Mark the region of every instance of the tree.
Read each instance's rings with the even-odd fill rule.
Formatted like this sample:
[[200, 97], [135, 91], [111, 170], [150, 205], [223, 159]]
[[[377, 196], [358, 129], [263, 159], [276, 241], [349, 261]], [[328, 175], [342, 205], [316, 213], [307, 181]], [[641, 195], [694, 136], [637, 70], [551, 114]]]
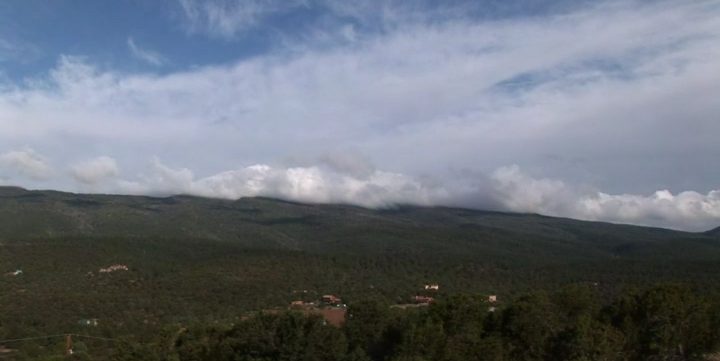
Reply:
[[363, 301], [353, 305], [349, 308], [347, 318], [344, 329], [348, 339], [349, 346], [354, 349], [361, 348], [365, 350], [370, 358], [374, 360], [380, 360], [391, 354], [392, 345], [388, 338], [389, 327], [391, 320], [390, 314], [388, 306], [374, 301]]
[[319, 317], [311, 317], [307, 322], [305, 329], [304, 361], [333, 361], [340, 360], [346, 355], [348, 347], [346, 338], [343, 332], [334, 326], [326, 325], [323, 319]]
[[720, 335], [717, 327], [713, 326], [713, 315], [710, 302], [687, 287], [678, 285], [668, 284], [654, 287], [643, 292], [625, 293], [605, 311], [613, 325], [623, 332], [625, 340], [625, 350], [630, 360], [688, 360], [702, 357], [704, 353], [712, 351]]
[[558, 322], [552, 306], [546, 294], [539, 292], [523, 297], [516, 301], [503, 312], [502, 334], [506, 342], [509, 355], [512, 359], [532, 361], [545, 359], [550, 345], [550, 340], [558, 332]]
[[622, 345], [623, 337], [621, 333], [610, 325], [601, 322], [589, 315], [584, 315], [575, 319], [573, 324], [569, 326], [558, 334], [552, 341], [553, 344], [550, 359], [560, 361], [584, 361], [597, 360], [610, 361], [623, 359]]
[[663, 360], [670, 360], [676, 358], [684, 360], [701, 357], [703, 353], [708, 351], [713, 339], [717, 337], [717, 330], [711, 330], [710, 304], [701, 297], [691, 292], [689, 288], [676, 285], [663, 285], [651, 289], [645, 292], [640, 299], [638, 312], [641, 328], [640, 339], [643, 353], [650, 359]]
[[422, 317], [422, 318], [409, 320], [404, 325], [402, 340], [395, 353], [394, 359], [399, 360], [421, 359], [436, 360], [442, 355], [445, 347], [446, 336], [441, 322], [429, 317]]

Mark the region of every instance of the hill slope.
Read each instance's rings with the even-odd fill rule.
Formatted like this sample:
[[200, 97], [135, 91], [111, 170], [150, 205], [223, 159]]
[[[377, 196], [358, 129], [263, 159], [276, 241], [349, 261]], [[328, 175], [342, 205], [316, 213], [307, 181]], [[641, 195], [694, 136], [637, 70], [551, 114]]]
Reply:
[[720, 227], [717, 227], [717, 228], [710, 230], [706, 232], [707, 235], [716, 236], [720, 236]]
[[235, 201], [179, 196], [162, 198], [102, 195], [80, 195], [48, 191], [30, 191], [6, 187], [0, 189], [0, 240], [45, 240], [72, 237], [93, 237], [123, 239], [191, 239], [229, 242], [248, 248], [253, 248], [322, 252], [381, 252], [408, 247], [433, 248], [449, 252], [467, 253], [466, 247], [502, 252], [503, 248], [517, 256], [518, 249], [552, 254], [565, 250], [572, 251], [573, 256], [625, 255], [641, 253], [650, 248], [655, 252], [682, 240], [683, 250], [672, 249], [673, 253], [700, 250], [699, 257], [717, 246], [706, 238], [715, 230], [704, 235], [653, 228], [580, 221], [527, 214], [501, 213], [448, 208], [401, 207], [388, 210], [374, 210], [342, 205], [310, 205], [263, 198], [246, 198]]
[[[623, 285], [670, 280], [688, 281], [703, 286], [720, 284], [720, 239], [712, 235], [530, 215], [447, 208], [400, 207], [388, 210], [373, 210], [341, 205], [309, 205], [255, 197], [232, 201], [179, 196], [162, 198], [98, 195], [80, 195], [48, 191], [31, 191], [0, 187], [0, 273], [21, 269], [24, 274], [0, 276], [0, 324], [21, 329], [41, 327], [49, 332], [69, 332], [82, 318], [99, 318], [109, 334], [150, 329], [172, 321], [232, 318], [242, 311], [284, 305], [294, 298], [312, 298], [323, 293], [337, 293], [349, 299], [377, 297], [397, 302], [414, 294], [424, 282], [440, 282], [443, 292], [491, 292], [506, 296], [534, 287], [550, 288], [569, 282], [596, 282], [608, 292]], [[112, 264], [128, 265], [129, 270], [103, 274], [97, 271]]]

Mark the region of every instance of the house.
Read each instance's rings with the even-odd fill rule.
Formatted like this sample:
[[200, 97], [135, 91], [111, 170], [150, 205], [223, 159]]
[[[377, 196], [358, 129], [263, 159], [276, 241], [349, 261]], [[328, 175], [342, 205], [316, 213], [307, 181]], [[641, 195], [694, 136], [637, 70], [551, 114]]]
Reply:
[[321, 297], [321, 301], [323, 304], [330, 305], [338, 305], [342, 304], [342, 299], [334, 295], [324, 295]]
[[439, 285], [437, 284], [425, 284], [424, 288], [425, 290], [434, 291], [438, 291], [439, 289]]
[[301, 300], [295, 300], [297, 301], [292, 301], [290, 305], [290, 309], [305, 309], [314, 307], [314, 303], [310, 302], [306, 302]]
[[317, 315], [323, 317], [323, 324], [337, 327], [341, 327], [345, 322], [347, 311], [346, 305], [336, 305], [336, 307], [316, 307], [315, 303], [311, 302], [295, 301], [291, 303], [290, 308], [309, 316], [312, 315]]

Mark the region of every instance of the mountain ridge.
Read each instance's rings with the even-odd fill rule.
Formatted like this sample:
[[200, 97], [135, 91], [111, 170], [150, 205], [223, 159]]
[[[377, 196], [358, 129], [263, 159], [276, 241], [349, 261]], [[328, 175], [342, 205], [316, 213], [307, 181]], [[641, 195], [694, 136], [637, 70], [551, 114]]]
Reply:
[[381, 209], [370, 209], [351, 205], [333, 204], [309, 204], [263, 197], [253, 197], [229, 200], [180, 195], [164, 197], [80, 194], [51, 191], [29, 191], [16, 188], [0, 189], [0, 242], [25, 241], [48, 241], [70, 239], [153, 240], [172, 244], [172, 240], [193, 241], [199, 245], [214, 241], [229, 244], [238, 249], [255, 250], [305, 252], [311, 254], [368, 256], [406, 253], [429, 259], [438, 254], [453, 260], [485, 259], [489, 262], [536, 262], [533, 257], [548, 262], [593, 262], [597, 260], [611, 261], [617, 257], [642, 260], [648, 257], [678, 258], [690, 261], [720, 258], [720, 240], [714, 234], [686, 232], [660, 228], [587, 221], [532, 214], [499, 212], [447, 207], [398, 206]]
[[613, 226], [623, 226], [662, 230], [684, 233], [693, 234], [720, 235], [720, 227], [704, 231], [696, 232], [679, 230], [661, 227], [602, 221], [585, 220], [567, 217], [550, 216], [537, 213], [529, 213], [493, 210], [488, 210], [437, 205], [433, 206], [425, 206], [398, 204], [382, 208], [369, 208], [356, 205], [339, 203], [309, 203], [263, 196], [249, 197], [244, 197], [234, 200], [219, 198], [213, 198], [183, 194], [159, 195], [128, 195], [105, 193], [79, 193], [51, 190], [31, 190], [16, 186], [0, 186], [0, 197], [20, 197], [59, 196], [71, 202], [74, 197], [79, 204], [85, 201], [91, 203], [114, 198], [118, 199], [141, 200], [170, 203], [181, 200], [191, 200], [224, 203], [234, 203], [252, 200], [281, 203], [299, 206], [338, 208], [338, 207], [359, 209], [379, 213], [391, 213], [398, 210], [409, 209], [417, 209], [463, 211], [487, 214], [494, 214], [508, 216], [528, 216], [545, 217], [549, 219], [566, 220], [596, 224], [603, 224]]

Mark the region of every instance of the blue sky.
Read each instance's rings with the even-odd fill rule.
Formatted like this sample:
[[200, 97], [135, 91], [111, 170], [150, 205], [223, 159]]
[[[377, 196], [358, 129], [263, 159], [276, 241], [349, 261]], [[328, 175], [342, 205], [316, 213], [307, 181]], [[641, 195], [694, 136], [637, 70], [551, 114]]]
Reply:
[[[390, 12], [415, 12], [415, 21], [438, 24], [449, 18], [476, 21], [540, 16], [553, 12], [566, 12], [578, 7], [580, 2], [546, 1], [479, 1], [467, 2], [459, 1], [369, 2], [351, 6], [339, 1], [175, 1], [171, 0], [149, 1], [124, 0], [118, 1], [78, 1], [64, 0], [52, 1], [28, 0], [24, 1], [7, 1], [0, 4], [0, 31], [5, 48], [3, 63], [5, 75], [15, 81], [41, 74], [54, 67], [60, 55], [80, 55], [99, 66], [128, 72], [148, 70], [162, 74], [207, 65], [230, 63], [251, 57], [279, 51], [288, 51], [288, 43], [299, 45], [307, 43], [317, 46], [343, 45], [343, 36], [332, 39], [335, 32], [351, 29], [358, 36], [372, 36], [391, 31], [402, 19], [387, 19]], [[127, 46], [129, 38], [140, 49], [158, 55], [158, 61], [147, 61]], [[327, 32], [327, 43], [314, 37], [318, 32]], [[223, 12], [213, 18], [212, 11]]]
[[[5, 40], [20, 49], [4, 60], [6, 72], [16, 80], [46, 72], [57, 64], [59, 56], [67, 54], [80, 55], [101, 66], [130, 72], [148, 69], [164, 73], [210, 64], [221, 64], [260, 54], [270, 49], [263, 35], [233, 39], [211, 37], [194, 33], [179, 3], [167, 1], [148, 2], [140, 1], [56, 1], [52, 2], [38, 1], [13, 1], [0, 4], [0, 30]], [[132, 39], [138, 48], [162, 55], [162, 67], [135, 56], [128, 46], [128, 39]]]
[[335, 202], [381, 207], [402, 203], [496, 209], [698, 230], [720, 225], [720, 141], [720, 87], [720, 1], [397, 1], [271, 0], [51, 1], [20, 0], [0, 2], [0, 184], [81, 192], [163, 195], [181, 193], [227, 198], [262, 195], [311, 202]]

